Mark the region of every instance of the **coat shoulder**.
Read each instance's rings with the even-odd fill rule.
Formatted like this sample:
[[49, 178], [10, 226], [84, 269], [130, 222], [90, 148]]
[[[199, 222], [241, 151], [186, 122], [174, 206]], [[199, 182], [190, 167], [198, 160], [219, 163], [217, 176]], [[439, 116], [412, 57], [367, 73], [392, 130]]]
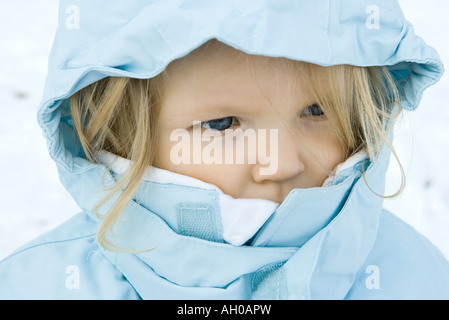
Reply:
[[357, 274], [352, 288], [347, 297], [358, 299], [449, 299], [449, 262], [439, 250], [430, 241], [411, 226], [387, 210], [384, 210], [380, 218], [377, 237], [373, 247], [364, 264]]
[[80, 213], [49, 232], [47, 232], [21, 247], [0, 262], [0, 299], [113, 299], [136, 298], [136, 293], [123, 276], [104, 256], [96, 240], [97, 222], [86, 213]]
[[82, 212], [70, 218], [55, 228], [40, 235], [34, 239], [28, 242], [11, 253], [5, 260], [7, 260], [17, 255], [20, 255], [37, 247], [60, 243], [70, 242], [85, 238], [94, 237], [96, 228], [96, 222], [91, 218], [89, 214]]

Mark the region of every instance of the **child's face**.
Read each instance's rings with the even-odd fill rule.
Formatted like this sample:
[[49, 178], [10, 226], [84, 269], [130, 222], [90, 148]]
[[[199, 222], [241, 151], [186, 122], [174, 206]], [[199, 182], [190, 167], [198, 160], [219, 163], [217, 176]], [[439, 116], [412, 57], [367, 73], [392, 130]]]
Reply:
[[[215, 185], [234, 198], [261, 198], [281, 203], [292, 189], [319, 187], [336, 165], [345, 160], [345, 152], [335, 130], [314, 100], [301, 86], [301, 78], [278, 59], [248, 55], [229, 47], [223, 47], [206, 55], [201, 54], [194, 59], [188, 56], [169, 67], [170, 80], [165, 89], [165, 96], [161, 104], [158, 132], [157, 152], [154, 166], [196, 178]], [[207, 129], [218, 136], [201, 141], [197, 139]], [[245, 132], [256, 148], [252, 149], [241, 138]], [[237, 150], [245, 151], [243, 164], [237, 160]], [[242, 129], [241, 133], [225, 129]], [[194, 121], [201, 121], [200, 125], [193, 126]], [[234, 133], [236, 140], [229, 139]], [[226, 153], [231, 156], [225, 160]], [[256, 137], [258, 141], [250, 139]]]

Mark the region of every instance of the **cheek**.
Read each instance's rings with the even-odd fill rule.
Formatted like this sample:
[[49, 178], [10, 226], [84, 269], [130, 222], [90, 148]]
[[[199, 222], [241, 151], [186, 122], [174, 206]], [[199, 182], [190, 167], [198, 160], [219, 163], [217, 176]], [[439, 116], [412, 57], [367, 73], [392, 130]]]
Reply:
[[325, 163], [327, 168], [333, 168], [337, 165], [345, 160], [346, 156], [346, 149], [336, 135], [335, 136], [330, 137], [323, 142], [322, 147], [322, 152], [324, 153], [323, 158], [324, 163]]
[[331, 133], [311, 140], [308, 144], [309, 146], [308, 151], [303, 154], [306, 169], [309, 173], [309, 175], [314, 181], [315, 186], [320, 186], [321, 184], [335, 168], [339, 164], [346, 160], [346, 148], [335, 133]]
[[[191, 140], [186, 140], [183, 142], [170, 141], [168, 134], [164, 136], [160, 136], [159, 143], [157, 144], [155, 160], [153, 164], [156, 167], [173, 172], [195, 178], [204, 182], [212, 184], [220, 188], [223, 192], [233, 196], [238, 196], [240, 187], [246, 185], [244, 180], [248, 174], [248, 170], [247, 166], [240, 164], [215, 164], [213, 163], [209, 164], [202, 161], [196, 162], [200, 159], [194, 159], [193, 155], [194, 151], [193, 145]], [[201, 146], [201, 155], [207, 155], [207, 143]], [[183, 151], [191, 156], [187, 156], [183, 155]]]

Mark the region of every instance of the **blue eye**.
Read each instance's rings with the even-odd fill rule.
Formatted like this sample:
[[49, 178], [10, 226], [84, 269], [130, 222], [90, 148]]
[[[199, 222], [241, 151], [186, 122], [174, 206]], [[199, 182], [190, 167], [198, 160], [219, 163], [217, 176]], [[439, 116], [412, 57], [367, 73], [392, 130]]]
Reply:
[[236, 122], [234, 117], [226, 117], [224, 118], [216, 119], [204, 122], [202, 122], [201, 126], [206, 129], [211, 129], [221, 131], [225, 130], [234, 125], [235, 125], [235, 121]]
[[325, 115], [324, 112], [321, 107], [317, 104], [313, 104], [313, 105], [307, 107], [303, 110], [301, 114], [302, 116], [315, 117], [321, 117]]

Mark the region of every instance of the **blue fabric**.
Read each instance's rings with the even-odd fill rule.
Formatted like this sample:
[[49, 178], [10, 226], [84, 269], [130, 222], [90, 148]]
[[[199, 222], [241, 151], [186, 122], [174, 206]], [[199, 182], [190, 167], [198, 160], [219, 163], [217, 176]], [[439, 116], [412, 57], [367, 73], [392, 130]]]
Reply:
[[[169, 0], [113, 1], [79, 0], [76, 5], [80, 25], [69, 23], [72, 1], [60, 1], [60, 22], [50, 59], [48, 75], [38, 119], [48, 143], [49, 153], [57, 165], [61, 181], [84, 211], [62, 225], [19, 249], [0, 263], [0, 298], [15, 299], [334, 299], [449, 299], [449, 263], [431, 243], [413, 229], [382, 208], [382, 199], [371, 192], [368, 186], [382, 195], [390, 154], [385, 146], [373, 163], [363, 162], [328, 187], [293, 190], [248, 245], [238, 247], [223, 243], [219, 221], [219, 205], [216, 191], [178, 185], [145, 182], [126, 210], [115, 230], [118, 245], [138, 252], [116, 253], [103, 248], [95, 241], [99, 221], [90, 213], [96, 203], [104, 197], [103, 178], [107, 178], [106, 184], [115, 181], [105, 166], [88, 162], [72, 127], [67, 99], [78, 90], [106, 76], [152, 77], [162, 71], [170, 61], [185, 55], [212, 37], [248, 53], [306, 61], [325, 66], [340, 64], [364, 66], [388, 65], [399, 87], [403, 106], [411, 110], [417, 107], [425, 89], [438, 81], [444, 70], [436, 51], [414, 34], [412, 26], [405, 20], [397, 2], [392, 0], [228, 0]], [[377, 9], [378, 25], [371, 20]], [[365, 168], [366, 181], [361, 176]], [[112, 201], [101, 210], [106, 211]]]

